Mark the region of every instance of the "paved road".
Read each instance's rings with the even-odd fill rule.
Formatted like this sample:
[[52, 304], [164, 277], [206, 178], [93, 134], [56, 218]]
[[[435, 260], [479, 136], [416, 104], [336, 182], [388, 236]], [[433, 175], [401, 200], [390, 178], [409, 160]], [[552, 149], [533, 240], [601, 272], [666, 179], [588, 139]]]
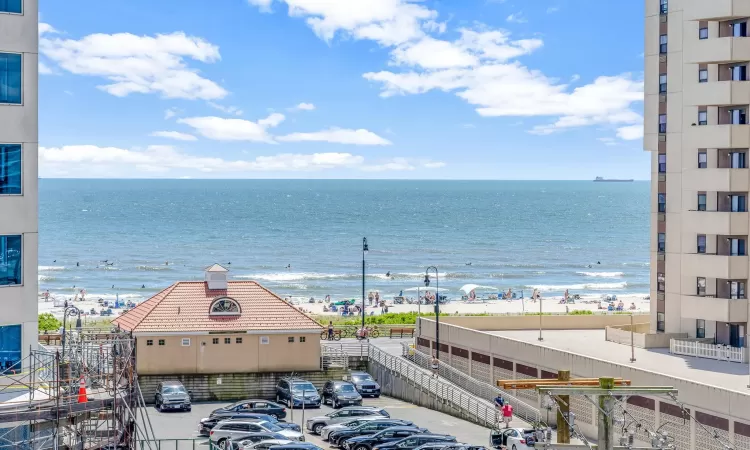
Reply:
[[[365, 399], [365, 405], [376, 405], [386, 408], [393, 418], [409, 420], [434, 432], [449, 434], [455, 436], [459, 442], [464, 442], [476, 445], [487, 445], [489, 438], [489, 430], [466, 421], [438, 412], [417, 406], [388, 397], [382, 397], [378, 399]], [[199, 403], [193, 405], [191, 412], [158, 412], [152, 407], [148, 408], [148, 413], [157, 439], [187, 439], [200, 438], [202, 446], [207, 449], [207, 439], [198, 437], [198, 424], [201, 418], [208, 416], [212, 410], [222, 406], [227, 403]], [[329, 448], [328, 444], [315, 435], [305, 432], [306, 440], [324, 448]], [[319, 409], [305, 410], [306, 418], [331, 412], [331, 408], [324, 406]], [[181, 443], [176, 447], [172, 444], [162, 446], [162, 449], [174, 449], [178, 450], [192, 448], [192, 443], [186, 441]], [[302, 410], [296, 409], [292, 417], [288, 416], [287, 421], [302, 424]]]

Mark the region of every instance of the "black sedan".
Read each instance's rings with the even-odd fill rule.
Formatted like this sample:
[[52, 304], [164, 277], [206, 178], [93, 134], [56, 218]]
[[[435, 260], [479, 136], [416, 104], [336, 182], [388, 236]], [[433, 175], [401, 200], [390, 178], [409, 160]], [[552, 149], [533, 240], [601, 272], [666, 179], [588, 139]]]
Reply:
[[432, 443], [440, 443], [444, 445], [452, 444], [456, 444], [456, 439], [454, 436], [438, 434], [420, 433], [396, 441], [392, 441], [381, 444], [373, 448], [373, 450], [413, 450], [425, 444]]
[[392, 427], [372, 435], [366, 435], [354, 437], [346, 440], [343, 444], [344, 450], [371, 450], [375, 447], [387, 444], [388, 442], [400, 440], [414, 435], [426, 432], [427, 430], [422, 428], [398, 426], [400, 427]]
[[208, 436], [210, 432], [219, 421], [230, 419], [246, 419], [270, 422], [284, 429], [289, 429], [300, 432], [301, 428], [298, 424], [283, 422], [279, 421], [272, 416], [263, 414], [243, 413], [236, 413], [232, 414], [227, 412], [213, 415], [211, 417], [201, 419], [199, 434], [203, 436]]
[[341, 446], [344, 441], [350, 438], [358, 436], [374, 434], [392, 427], [402, 426], [409, 427], [414, 425], [412, 422], [398, 419], [375, 419], [355, 427], [338, 430], [330, 433], [328, 439], [331, 444], [335, 446]]
[[276, 417], [278, 419], [282, 419], [286, 417], [286, 408], [274, 402], [263, 400], [243, 400], [215, 410], [211, 413], [211, 416], [220, 413], [251, 413], [264, 414]]

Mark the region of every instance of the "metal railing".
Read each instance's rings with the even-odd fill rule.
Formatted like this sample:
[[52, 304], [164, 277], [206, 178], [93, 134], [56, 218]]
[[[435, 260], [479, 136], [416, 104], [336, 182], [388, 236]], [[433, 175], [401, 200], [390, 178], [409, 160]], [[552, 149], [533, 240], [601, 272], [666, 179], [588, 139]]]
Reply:
[[[449, 380], [453, 383], [462, 387], [474, 395], [492, 402], [498, 395], [502, 395], [506, 402], [510, 402], [514, 409], [514, 414], [531, 423], [539, 422], [540, 418], [540, 412], [538, 407], [530, 405], [520, 400], [508, 392], [472, 377], [445, 363], [441, 362], [438, 369], [440, 377]], [[418, 366], [429, 369], [431, 362], [430, 356], [407, 344], [402, 344], [404, 356]]]
[[[476, 396], [464, 389], [464, 386], [458, 386], [439, 377], [402, 357], [392, 355], [374, 346], [370, 346], [369, 353], [370, 362], [381, 365], [387, 370], [411, 385], [411, 391], [428, 393], [430, 397], [447, 406], [454, 415], [488, 428], [497, 428], [499, 424], [498, 411], [491, 402]], [[524, 415], [520, 414], [516, 417], [523, 417], [527, 422], [539, 423], [539, 414], [533, 416], [530, 422]], [[399, 396], [394, 392], [388, 392], [388, 385], [384, 386], [381, 379], [381, 387], [386, 395]], [[411, 397], [403, 400], [412, 401]], [[420, 395], [419, 399], [424, 399]]]
[[745, 349], [740, 347], [732, 347], [727, 345], [717, 344], [712, 344], [689, 340], [670, 339], [670, 353], [674, 354], [692, 356], [703, 358], [742, 363], [746, 363]]
[[219, 450], [220, 447], [204, 439], [197, 439], [189, 438], [187, 439], [165, 439], [139, 440], [137, 443], [137, 450]]
[[358, 341], [350, 340], [348, 341], [321, 341], [321, 347], [324, 354], [327, 352], [339, 352], [348, 356], [368, 357], [368, 350], [370, 346], [369, 342], [365, 341]]

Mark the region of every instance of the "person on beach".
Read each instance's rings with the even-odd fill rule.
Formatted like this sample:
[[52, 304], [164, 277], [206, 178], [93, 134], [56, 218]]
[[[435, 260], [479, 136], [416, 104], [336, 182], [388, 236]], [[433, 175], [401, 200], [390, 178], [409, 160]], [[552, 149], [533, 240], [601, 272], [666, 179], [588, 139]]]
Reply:
[[509, 428], [512, 420], [513, 414], [513, 408], [511, 404], [506, 402], [502, 408], [503, 423], [504, 421], [505, 425], [505, 428]]
[[370, 306], [372, 306], [374, 298], [374, 296], [372, 292], [369, 292], [368, 297], [368, 301]]
[[436, 356], [437, 355], [433, 355], [433, 357], [431, 361], [431, 368], [433, 373], [432, 377], [438, 377], [439, 375], [439, 361]]
[[46, 303], [47, 301], [48, 303], [50, 295], [49, 290], [47, 290], [43, 293], [43, 297]]
[[329, 321], [328, 328], [328, 340], [333, 340], [334, 332], [334, 327], [332, 321]]

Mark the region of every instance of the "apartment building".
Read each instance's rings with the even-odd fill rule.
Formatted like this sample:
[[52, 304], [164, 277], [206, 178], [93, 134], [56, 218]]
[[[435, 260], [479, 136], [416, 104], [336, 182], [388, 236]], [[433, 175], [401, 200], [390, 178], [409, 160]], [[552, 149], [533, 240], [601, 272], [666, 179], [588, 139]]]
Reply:
[[38, 0], [0, 0], [0, 312], [0, 373], [19, 369], [18, 363], [37, 343], [38, 245]]
[[705, 338], [736, 347], [746, 347], [748, 316], [747, 284], [750, 274], [747, 243], [750, 227], [748, 214], [750, 127], [748, 116], [750, 101], [748, 21], [750, 17], [750, 0], [646, 0], [645, 37], [645, 63], [644, 148], [652, 153], [651, 276], [652, 332], [687, 333], [690, 338]]

